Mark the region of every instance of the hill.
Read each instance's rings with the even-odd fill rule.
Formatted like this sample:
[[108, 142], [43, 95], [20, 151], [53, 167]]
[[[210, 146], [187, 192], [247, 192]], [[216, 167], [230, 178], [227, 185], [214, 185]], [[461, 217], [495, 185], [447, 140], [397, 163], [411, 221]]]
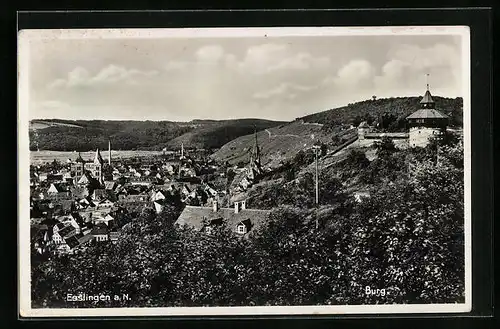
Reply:
[[[385, 98], [373, 100], [367, 100], [349, 104], [345, 106], [328, 110], [303, 117], [298, 119], [308, 122], [312, 122], [324, 124], [328, 127], [335, 126], [341, 124], [352, 124], [356, 126], [363, 121], [367, 121], [370, 123], [376, 121], [383, 121], [383, 128], [394, 131], [406, 129], [404, 118], [419, 109], [421, 97], [397, 97], [395, 98]], [[432, 97], [436, 104], [436, 108], [450, 116], [450, 125], [456, 127], [461, 127], [463, 124], [463, 99], [459, 97], [453, 99], [434, 96]]]
[[[305, 151], [311, 148], [315, 141], [326, 144], [329, 152], [355, 138], [357, 131], [349, 127], [352, 125], [356, 126], [364, 120], [373, 125], [380, 121], [382, 129], [389, 131], [403, 131], [407, 130], [405, 117], [419, 109], [421, 97], [399, 97], [364, 101], [298, 118], [292, 122], [258, 132], [257, 136], [259, 145], [261, 149], [261, 157], [263, 165], [271, 167], [276, 167], [294, 157], [301, 150]], [[235, 139], [221, 147], [213, 156], [215, 160], [223, 162], [227, 161], [232, 164], [245, 163], [249, 162], [249, 153], [254, 143], [254, 135], [247, 135]], [[452, 126], [462, 126], [462, 98], [453, 99], [433, 96], [437, 108], [450, 116]]]
[[[315, 142], [325, 143], [330, 149], [345, 142], [355, 136], [357, 133], [355, 129], [344, 129], [339, 127], [336, 131], [326, 131], [322, 124], [296, 121], [257, 132], [257, 138], [261, 154], [262, 165], [273, 168], [280, 166], [284, 162], [293, 157], [300, 151], [310, 149]], [[227, 161], [232, 164], [245, 163], [249, 162], [250, 151], [254, 144], [255, 139], [253, 134], [239, 137], [226, 144], [211, 156], [216, 160], [222, 162]]]
[[37, 130], [45, 129], [45, 128], [57, 126], [62, 126], [78, 128], [82, 128], [83, 127], [73, 124], [61, 122], [57, 122], [46, 120], [31, 120], [29, 124], [29, 129], [30, 131]]
[[[155, 121], [139, 121], [71, 120], [50, 119], [46, 120], [31, 120], [30, 125], [30, 149], [34, 150], [38, 148], [42, 150], [65, 151], [88, 151], [97, 148], [106, 149], [110, 139], [114, 150], [160, 150], [166, 147], [171, 148], [180, 147], [180, 142], [184, 141], [185, 147], [209, 147], [218, 148], [231, 139], [253, 132], [254, 125], [259, 129], [270, 127], [281, 123], [272, 121], [253, 119], [226, 120], [222, 121], [208, 120], [194, 120], [190, 122]], [[174, 141], [172, 140], [182, 136], [182, 138]]]
[[261, 130], [273, 127], [285, 123], [284, 122], [256, 119], [238, 119], [236, 120], [227, 120], [223, 121], [207, 120], [193, 120], [192, 122], [198, 124], [199, 128], [190, 131], [180, 136], [175, 138], [167, 143], [166, 147], [170, 149], [175, 149], [180, 148], [182, 142], [186, 148], [201, 148], [206, 149], [215, 148], [219, 148], [223, 145], [236, 138], [253, 133], [254, 129]]

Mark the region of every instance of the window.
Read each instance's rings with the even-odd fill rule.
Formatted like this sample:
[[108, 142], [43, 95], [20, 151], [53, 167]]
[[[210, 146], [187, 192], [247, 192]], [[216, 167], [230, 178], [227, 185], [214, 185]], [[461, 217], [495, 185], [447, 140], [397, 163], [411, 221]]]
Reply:
[[206, 226], [205, 229], [206, 234], [211, 234], [212, 232], [212, 228], [210, 226]]
[[237, 226], [237, 233], [241, 234], [245, 234], [246, 232], [246, 226], [242, 224], [241, 224]]

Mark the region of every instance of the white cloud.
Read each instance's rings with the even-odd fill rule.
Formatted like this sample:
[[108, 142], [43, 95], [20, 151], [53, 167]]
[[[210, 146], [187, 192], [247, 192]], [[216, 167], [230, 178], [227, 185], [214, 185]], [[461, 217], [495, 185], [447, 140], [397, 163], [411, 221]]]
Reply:
[[274, 88], [273, 88], [255, 93], [252, 98], [259, 99], [268, 99], [274, 97], [280, 97], [284, 96], [291, 99], [296, 98], [300, 92], [301, 93], [308, 92], [317, 88], [317, 86], [309, 86], [299, 85], [288, 83], [282, 83]]
[[96, 75], [92, 76], [86, 68], [78, 67], [68, 73], [67, 78], [63, 79], [60, 78], [53, 81], [49, 86], [51, 89], [76, 87], [118, 83], [131, 84], [136, 85], [140, 83], [139, 79], [152, 77], [157, 75], [160, 73], [156, 70], [144, 71], [133, 69], [128, 69], [124, 67], [115, 65], [112, 64], [100, 70]]
[[248, 48], [244, 57], [243, 60], [238, 63], [239, 68], [248, 72], [256, 74], [266, 74], [282, 70], [282, 71], [291, 70], [304, 70], [316, 68], [322, 69], [330, 65], [330, 59], [326, 56], [316, 57], [307, 52], [294, 53], [287, 44], [282, 44], [268, 43]]
[[189, 62], [183, 61], [169, 61], [164, 67], [165, 70], [168, 71], [178, 70], [185, 69], [189, 64]]
[[366, 60], [362, 59], [355, 59], [350, 61], [346, 64], [340, 68], [335, 76], [327, 76], [323, 81], [323, 85], [330, 85], [332, 84], [340, 88], [349, 88], [358, 87], [370, 83], [374, 75], [375, 70], [372, 64]]
[[224, 58], [224, 50], [221, 46], [215, 45], [209, 45], [199, 48], [195, 54], [197, 59], [202, 62], [216, 62]]
[[430, 74], [429, 82], [433, 90], [438, 92], [445, 91], [447, 95], [460, 94], [461, 75], [460, 72], [460, 57], [459, 50], [450, 45], [441, 43], [437, 43], [427, 47], [421, 47], [417, 45], [405, 44], [400, 44], [390, 49], [387, 55], [388, 59], [386, 63], [382, 66], [381, 74], [374, 78], [374, 83], [377, 90], [381, 92], [387, 91], [398, 92], [402, 94], [406, 94], [417, 88], [425, 88], [426, 78], [426, 74]]

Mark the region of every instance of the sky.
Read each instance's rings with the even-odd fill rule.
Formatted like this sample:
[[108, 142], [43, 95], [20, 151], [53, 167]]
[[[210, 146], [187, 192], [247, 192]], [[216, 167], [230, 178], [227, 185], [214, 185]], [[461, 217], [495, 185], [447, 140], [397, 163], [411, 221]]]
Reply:
[[370, 98], [374, 95], [378, 98], [424, 95], [427, 80], [433, 95], [448, 97], [463, 97], [461, 38], [455, 35], [429, 35], [337, 36], [320, 35], [316, 36], [280, 36], [214, 37], [91, 39], [57, 39], [31, 40], [29, 48], [29, 119], [44, 119], [53, 118], [77, 120], [154, 120], [187, 121], [195, 119], [215, 119], [258, 118], [276, 120], [288, 120]]

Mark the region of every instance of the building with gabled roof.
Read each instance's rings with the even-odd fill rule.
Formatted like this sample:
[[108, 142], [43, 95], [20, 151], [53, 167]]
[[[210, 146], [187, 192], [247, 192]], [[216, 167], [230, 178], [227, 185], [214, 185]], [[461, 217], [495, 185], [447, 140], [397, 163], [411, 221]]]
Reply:
[[268, 220], [270, 214], [270, 210], [250, 209], [246, 208], [246, 200], [239, 201], [234, 203], [234, 208], [220, 208], [218, 201], [214, 200], [212, 207], [186, 206], [174, 224], [181, 226], [187, 226], [199, 231], [204, 231], [209, 234], [217, 227], [223, 226], [238, 236], [248, 236], [249, 234]]
[[103, 170], [104, 162], [99, 150], [100, 149], [97, 149], [93, 161], [84, 163], [84, 170], [90, 172], [91, 176], [95, 179], [102, 185], [104, 180], [103, 175]]

